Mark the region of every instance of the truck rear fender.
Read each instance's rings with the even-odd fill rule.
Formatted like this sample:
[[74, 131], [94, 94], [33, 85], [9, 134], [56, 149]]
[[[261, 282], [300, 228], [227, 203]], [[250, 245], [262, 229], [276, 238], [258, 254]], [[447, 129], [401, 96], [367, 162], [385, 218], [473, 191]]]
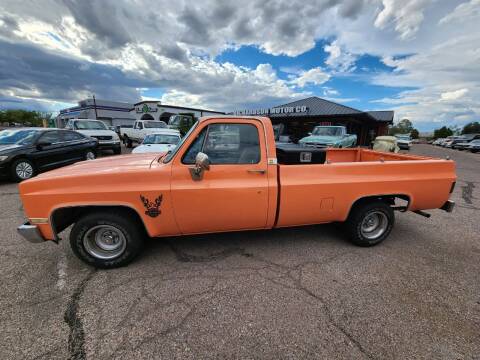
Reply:
[[[370, 201], [378, 200], [383, 201], [390, 205], [390, 206], [396, 210], [405, 211], [409, 209], [411, 201], [411, 196], [404, 194], [379, 194], [377, 195], [372, 195], [366, 196], [359, 198], [353, 202], [347, 214], [347, 218], [355, 207]], [[406, 202], [406, 204], [402, 204], [397, 207], [395, 201], [397, 198]]]
[[142, 218], [134, 208], [124, 205], [91, 205], [87, 206], [69, 206], [57, 208], [53, 210], [50, 216], [50, 224], [56, 241], [60, 240], [58, 235], [69, 226], [75, 223], [75, 221], [86, 214], [95, 212], [96, 211], [110, 211], [114, 210], [124, 212], [126, 217], [137, 220], [148, 234], [148, 230]]

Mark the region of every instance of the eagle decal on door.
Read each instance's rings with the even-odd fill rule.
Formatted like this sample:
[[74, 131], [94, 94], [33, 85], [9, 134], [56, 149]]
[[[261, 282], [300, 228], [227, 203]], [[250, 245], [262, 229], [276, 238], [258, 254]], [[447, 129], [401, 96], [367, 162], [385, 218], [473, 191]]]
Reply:
[[150, 200], [142, 195], [140, 195], [140, 198], [143, 204], [146, 209], [145, 214], [153, 218], [154, 218], [158, 217], [161, 213], [160, 207], [162, 202], [163, 196], [163, 195], [158, 196], [155, 200], [154, 202], [148, 201]]

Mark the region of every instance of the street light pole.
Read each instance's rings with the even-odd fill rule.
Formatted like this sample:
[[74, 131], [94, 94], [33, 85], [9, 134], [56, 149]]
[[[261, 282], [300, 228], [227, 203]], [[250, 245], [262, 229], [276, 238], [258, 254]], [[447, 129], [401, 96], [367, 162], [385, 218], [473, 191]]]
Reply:
[[98, 117], [96, 103], [95, 95], [91, 95], [93, 96], [94, 107], [95, 113], [95, 119], [99, 118]]

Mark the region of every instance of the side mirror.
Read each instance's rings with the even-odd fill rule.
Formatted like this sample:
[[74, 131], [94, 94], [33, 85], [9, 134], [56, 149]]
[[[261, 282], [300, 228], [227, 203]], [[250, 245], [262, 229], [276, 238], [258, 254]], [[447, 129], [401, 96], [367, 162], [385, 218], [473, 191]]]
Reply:
[[49, 142], [41, 141], [36, 144], [36, 148], [39, 150], [43, 150], [44, 147], [49, 146], [52, 144]]
[[196, 155], [195, 161], [195, 165], [194, 167], [190, 167], [189, 170], [193, 180], [198, 181], [203, 179], [203, 175], [204, 171], [209, 170], [210, 170], [210, 161], [208, 157], [209, 156], [204, 153], [200, 152]]

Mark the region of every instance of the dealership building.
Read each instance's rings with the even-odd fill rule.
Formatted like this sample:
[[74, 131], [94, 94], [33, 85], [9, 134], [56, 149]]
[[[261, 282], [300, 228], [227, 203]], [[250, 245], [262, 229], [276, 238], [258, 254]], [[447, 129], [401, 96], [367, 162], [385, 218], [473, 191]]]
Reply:
[[394, 111], [362, 111], [343, 105], [317, 97], [311, 97], [304, 99], [277, 106], [271, 108], [237, 111], [232, 114], [239, 115], [257, 115], [268, 116], [271, 120], [274, 127], [279, 138], [283, 136], [299, 139], [306, 136], [315, 126], [322, 125], [341, 125], [346, 127], [348, 133], [357, 135], [357, 145], [369, 145], [372, 140], [377, 136], [388, 134], [388, 126], [393, 123]]
[[161, 120], [168, 123], [169, 117], [176, 114], [188, 114], [198, 118], [203, 116], [225, 114], [221, 112], [202, 109], [161, 104], [161, 101], [142, 101], [135, 104], [89, 98], [78, 102], [78, 106], [60, 110], [59, 115], [57, 116], [55, 126], [63, 128], [70, 119], [78, 118], [89, 119], [96, 119], [101, 120], [110, 126], [129, 125], [133, 125], [134, 120]]

